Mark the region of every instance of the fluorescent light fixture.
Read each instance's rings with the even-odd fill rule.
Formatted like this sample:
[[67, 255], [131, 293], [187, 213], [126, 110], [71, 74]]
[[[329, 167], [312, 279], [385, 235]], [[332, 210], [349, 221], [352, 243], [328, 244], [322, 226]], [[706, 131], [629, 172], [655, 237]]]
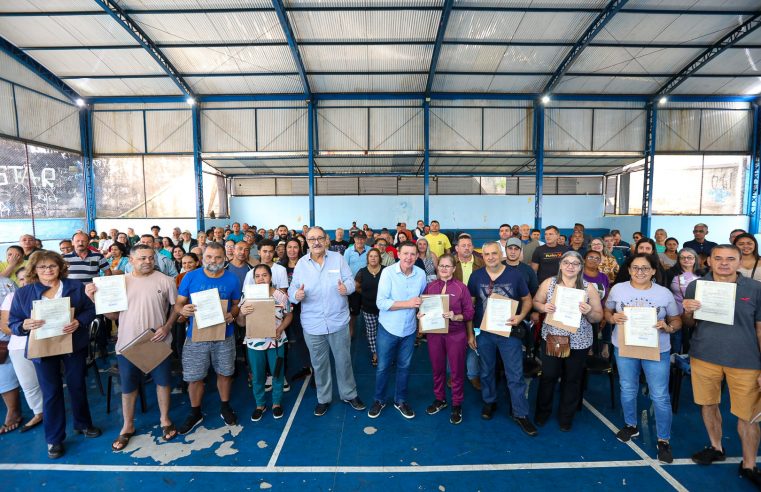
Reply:
[[666, 96], [662, 96], [659, 100], [659, 104], [661, 105], [665, 105], [668, 101], [668, 98]]
[[85, 102], [83, 99], [79, 98], [77, 98], [75, 102], [78, 107], [83, 107], [85, 106]]
[[550, 101], [550, 96], [548, 95], [543, 95], [541, 99], [541, 102], [544, 104], [548, 104]]
[[196, 101], [195, 100], [193, 97], [188, 97], [186, 100], [187, 104], [188, 104], [192, 106], [194, 105]]

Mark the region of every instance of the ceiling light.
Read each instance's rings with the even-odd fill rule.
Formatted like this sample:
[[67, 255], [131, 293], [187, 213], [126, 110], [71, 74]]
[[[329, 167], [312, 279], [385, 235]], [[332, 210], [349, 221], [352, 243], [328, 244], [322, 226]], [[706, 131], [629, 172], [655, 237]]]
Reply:
[[668, 101], [668, 98], [666, 96], [662, 96], [659, 100], [659, 104], [661, 105], [665, 105]]
[[75, 102], [78, 107], [83, 107], [85, 106], [85, 102], [83, 99], [79, 98], [77, 98]]
[[189, 97], [186, 99], [186, 103], [189, 105], [193, 106], [196, 102], [194, 98], [193, 97]]
[[541, 97], [541, 102], [546, 105], [547, 104], [550, 102], [550, 98], [549, 95], [545, 95]]

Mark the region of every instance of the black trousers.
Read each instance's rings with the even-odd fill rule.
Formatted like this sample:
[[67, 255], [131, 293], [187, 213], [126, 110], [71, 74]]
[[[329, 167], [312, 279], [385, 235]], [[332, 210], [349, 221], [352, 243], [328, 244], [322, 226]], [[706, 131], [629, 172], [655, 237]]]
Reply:
[[552, 407], [556, 384], [561, 377], [560, 390], [560, 401], [558, 415], [559, 425], [567, 425], [571, 424], [580, 400], [584, 374], [585, 361], [589, 348], [577, 350], [571, 349], [570, 355], [564, 359], [546, 355], [546, 344], [543, 340], [541, 349], [542, 372], [539, 383], [535, 417], [540, 420], [547, 420], [552, 412]]

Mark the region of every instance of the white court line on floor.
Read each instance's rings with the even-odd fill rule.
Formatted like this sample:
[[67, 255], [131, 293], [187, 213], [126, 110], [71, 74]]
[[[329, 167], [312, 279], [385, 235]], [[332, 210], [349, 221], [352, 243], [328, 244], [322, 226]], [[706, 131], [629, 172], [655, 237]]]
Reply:
[[295, 403], [289, 415], [289, 417], [267, 465], [267, 469], [272, 469], [277, 461], [284, 445], [286, 439], [296, 416], [306, 390], [309, 385], [312, 375], [307, 375], [305, 378]]
[[[644, 451], [631, 440], [624, 444], [626, 444], [674, 488], [681, 492], [688, 492], [688, 489], [686, 488], [677, 480], [673, 476], [666, 472], [658, 461], [654, 460]], [[591, 412], [607, 427], [615, 434], [620, 430], [585, 399], [583, 401], [583, 405]]]

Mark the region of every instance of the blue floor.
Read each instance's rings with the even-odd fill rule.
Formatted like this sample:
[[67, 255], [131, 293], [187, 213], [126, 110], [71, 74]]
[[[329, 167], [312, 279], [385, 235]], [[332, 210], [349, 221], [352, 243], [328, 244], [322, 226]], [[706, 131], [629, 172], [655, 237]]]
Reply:
[[[692, 402], [689, 380], [685, 379], [679, 411], [674, 417], [672, 440], [675, 465], [652, 466], [627, 445], [618, 442], [604, 422], [586, 408], [577, 414], [571, 433], [562, 433], [552, 418], [534, 439], [524, 435], [510, 417], [503, 387], [495, 419], [486, 422], [480, 418], [481, 396], [467, 384], [461, 426], [450, 425], [448, 409], [434, 416], [425, 415], [425, 408], [432, 400], [432, 381], [425, 343], [415, 351], [410, 381], [410, 401], [418, 416], [411, 421], [403, 418], [389, 405], [378, 419], [371, 419], [336, 399], [325, 417], [317, 418], [312, 413], [317, 400], [313, 389], [306, 387], [300, 402], [301, 380], [284, 396], [285, 418], [275, 421], [269, 411], [259, 423], [248, 420], [254, 403], [244, 377], [236, 378], [232, 402], [242, 425], [226, 428], [219, 415], [219, 400], [212, 376], [204, 403], [205, 422], [192, 433], [168, 443], [161, 442], [154, 386], [147, 385], [148, 413], [137, 412], [136, 434], [125, 453], [113, 453], [109, 447], [121, 427], [119, 386], [115, 386], [112, 413], [105, 414], [106, 402], [91, 377], [90, 402], [95, 424], [103, 428], [104, 436], [90, 440], [71, 434], [65, 442], [67, 453], [61, 460], [48, 461], [42, 426], [24, 435], [16, 432], [0, 437], [0, 468], [4, 477], [2, 490], [92, 490], [100, 480], [108, 490], [262, 490], [349, 491], [439, 491], [585, 489], [608, 490], [633, 487], [639, 490], [752, 490], [751, 486], [737, 476], [737, 460], [702, 468], [690, 463], [689, 456], [708, 442], [698, 409]], [[607, 376], [592, 376], [585, 396], [588, 403], [615, 426], [622, 426], [619, 402], [611, 409]], [[354, 367], [360, 395], [369, 404], [374, 387], [374, 370], [371, 366], [363, 333], [354, 338]], [[634, 443], [651, 457], [655, 457], [654, 417], [646, 396], [640, 395], [641, 436]], [[729, 414], [726, 396], [723, 404], [725, 448], [729, 457], [741, 456], [735, 418]], [[189, 407], [187, 396], [178, 392], [172, 394], [171, 416], [177, 424], [183, 420]], [[532, 408], [537, 384], [534, 380], [530, 393]], [[298, 409], [291, 420], [292, 411], [298, 400]], [[287, 423], [292, 420], [288, 433], [284, 435]]]

